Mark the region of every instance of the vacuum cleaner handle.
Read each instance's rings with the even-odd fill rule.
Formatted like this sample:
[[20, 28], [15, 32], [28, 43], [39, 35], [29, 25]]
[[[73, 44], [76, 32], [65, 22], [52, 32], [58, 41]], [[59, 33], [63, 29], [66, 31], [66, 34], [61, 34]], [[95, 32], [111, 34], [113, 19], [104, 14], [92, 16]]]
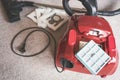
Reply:
[[[95, 15], [97, 15], [97, 1], [95, 0], [78, 0], [81, 1], [83, 5], [84, 5], [87, 10], [87, 15], [97, 16]], [[62, 1], [63, 5], [63, 6], [65, 10], [68, 14], [68, 15], [72, 16], [74, 13], [70, 7], [68, 3], [70, 1], [68, 0], [64, 0]]]
[[78, 0], [81, 1], [83, 5], [87, 10], [87, 15], [89, 15], [96, 16], [97, 14], [97, 1], [95, 0]]

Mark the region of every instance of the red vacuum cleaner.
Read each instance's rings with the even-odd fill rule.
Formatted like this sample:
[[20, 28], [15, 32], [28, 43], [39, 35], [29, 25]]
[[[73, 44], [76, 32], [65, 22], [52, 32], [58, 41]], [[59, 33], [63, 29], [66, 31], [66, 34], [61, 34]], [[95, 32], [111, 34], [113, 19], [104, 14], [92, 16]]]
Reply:
[[97, 1], [95, 0], [80, 0], [87, 10], [87, 12], [85, 15], [73, 14], [76, 12], [73, 12], [68, 4], [69, 0], [63, 0], [63, 5], [65, 10], [71, 17], [70, 22], [69, 20], [68, 28], [65, 34], [61, 40], [60, 41], [58, 46], [56, 58], [56, 62], [57, 66], [62, 68], [62, 72], [64, 70], [69, 70], [79, 72], [81, 73], [92, 74], [75, 56], [75, 55], [79, 50], [81, 46], [80, 47], [80, 42], [88, 42], [91, 40], [92, 40], [102, 48], [111, 58], [109, 61], [96, 75], [98, 75], [102, 77], [104, 77], [108, 75], [112, 75], [115, 71], [118, 65], [119, 58], [118, 57], [118, 52], [117, 54], [115, 39], [111, 28], [109, 24], [104, 18], [96, 16], [99, 15], [107, 16], [111, 16], [115, 15], [120, 14], [120, 9], [113, 11], [97, 11]]

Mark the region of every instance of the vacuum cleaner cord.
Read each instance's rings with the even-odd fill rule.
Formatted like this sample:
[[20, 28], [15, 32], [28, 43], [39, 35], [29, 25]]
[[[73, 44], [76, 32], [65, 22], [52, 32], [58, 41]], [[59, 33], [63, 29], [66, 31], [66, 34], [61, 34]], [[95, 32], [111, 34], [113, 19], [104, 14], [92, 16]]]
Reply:
[[[44, 51], [48, 48], [49, 45], [50, 45], [50, 37], [53, 39], [53, 42], [54, 42], [54, 64], [57, 71], [60, 73], [64, 71], [64, 65], [62, 66], [62, 70], [60, 70], [57, 68], [57, 65], [56, 65], [56, 50], [57, 50], [57, 44], [56, 41], [54, 37], [50, 32], [42, 28], [39, 28], [39, 27], [30, 27], [30, 28], [26, 28], [26, 29], [24, 29], [18, 32], [13, 38], [11, 42], [11, 49], [13, 51], [14, 54], [18, 55], [23, 57], [32, 57], [35, 56], [43, 52]], [[26, 43], [30, 35], [35, 32], [37, 32], [37, 31], [45, 33], [46, 36], [48, 37], [48, 42], [46, 45], [42, 50], [37, 53], [35, 53], [31, 55], [24, 55], [24, 54], [20, 54], [16, 52], [14, 48], [14, 43], [16, 38], [18, 37], [18, 35], [20, 35], [23, 32], [28, 30], [32, 30], [31, 32], [28, 33], [28, 35], [25, 37], [25, 39], [23, 40], [23, 43], [21, 47], [19, 50], [21, 53], [24, 53], [26, 50], [25, 50]], [[32, 29], [33, 29], [33, 30]]]

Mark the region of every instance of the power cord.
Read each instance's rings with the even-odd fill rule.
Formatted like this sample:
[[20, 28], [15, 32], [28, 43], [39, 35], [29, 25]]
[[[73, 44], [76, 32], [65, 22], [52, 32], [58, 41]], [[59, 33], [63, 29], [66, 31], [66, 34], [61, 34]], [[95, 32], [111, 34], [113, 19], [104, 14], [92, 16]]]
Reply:
[[[37, 55], [41, 53], [47, 49], [50, 44], [51, 39], [49, 38], [52, 38], [54, 43], [54, 63], [56, 70], [60, 73], [64, 71], [64, 67], [66, 66], [63, 66], [66, 64], [66, 62], [64, 62], [64, 65], [63, 65], [62, 64], [62, 68], [61, 66], [62, 70], [60, 70], [57, 68], [56, 61], [56, 56], [57, 44], [55, 39], [53, 35], [48, 31], [42, 28], [36, 27], [29, 27], [31, 28], [27, 28], [20, 31], [14, 36], [11, 42], [11, 50], [12, 50], [14, 54], [24, 57], [32, 57]], [[23, 41], [23, 43], [21, 47], [19, 49], [20, 52], [22, 53], [26, 52], [25, 47], [26, 47], [26, 43], [30, 35], [35, 32], [41, 32], [45, 33], [45, 34], [48, 38], [48, 43], [46, 44], [44, 48], [37, 53], [35, 53], [31, 55], [26, 55], [17, 53], [14, 49], [14, 44], [16, 38], [18, 38], [16, 37], [22, 33], [23, 32], [28, 30], [31, 30], [33, 31], [29, 32]], [[32, 30], [32, 29], [33, 29], [34, 30]]]

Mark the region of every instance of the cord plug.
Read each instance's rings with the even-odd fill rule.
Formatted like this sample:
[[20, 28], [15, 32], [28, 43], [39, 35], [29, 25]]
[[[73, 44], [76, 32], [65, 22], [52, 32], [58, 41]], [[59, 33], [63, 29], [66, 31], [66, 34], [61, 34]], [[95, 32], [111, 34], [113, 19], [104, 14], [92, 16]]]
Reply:
[[22, 53], [26, 52], [25, 47], [25, 43], [23, 43], [19, 48], [18, 50]]

